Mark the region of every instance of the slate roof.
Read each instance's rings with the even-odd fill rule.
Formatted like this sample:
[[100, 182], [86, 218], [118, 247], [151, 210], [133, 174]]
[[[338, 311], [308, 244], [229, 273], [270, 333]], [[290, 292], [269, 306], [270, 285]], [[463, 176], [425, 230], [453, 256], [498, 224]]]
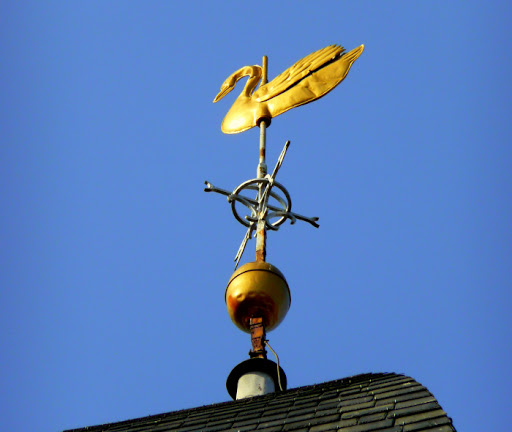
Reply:
[[442, 432], [455, 431], [452, 421], [442, 409], [434, 397], [426, 388], [409, 377], [392, 373], [384, 374], [365, 374], [315, 385], [307, 386], [245, 399], [167, 413], [114, 423], [77, 429], [72, 432], [140, 432], [201, 431], [208, 432], [235, 431], [278, 432], [284, 431], [305, 432], [337, 431], [342, 432], [398, 432], [419, 431]]

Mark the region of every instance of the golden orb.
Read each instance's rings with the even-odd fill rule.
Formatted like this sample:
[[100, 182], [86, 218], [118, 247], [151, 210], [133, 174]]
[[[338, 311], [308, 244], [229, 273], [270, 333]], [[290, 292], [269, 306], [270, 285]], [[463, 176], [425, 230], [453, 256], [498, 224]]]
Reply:
[[275, 328], [281, 323], [289, 309], [291, 301], [290, 291], [284, 275], [274, 266], [265, 261], [248, 262], [234, 272], [229, 281], [225, 294], [225, 299], [229, 315], [232, 321], [243, 331], [250, 333], [249, 319], [255, 317], [261, 317], [266, 331], [270, 331]]

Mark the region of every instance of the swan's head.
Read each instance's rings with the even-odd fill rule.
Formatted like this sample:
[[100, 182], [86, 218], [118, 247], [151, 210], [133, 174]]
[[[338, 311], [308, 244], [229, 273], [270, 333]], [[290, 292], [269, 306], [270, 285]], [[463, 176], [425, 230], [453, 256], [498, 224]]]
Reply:
[[221, 86], [220, 91], [214, 99], [213, 101], [214, 103], [220, 100], [221, 99], [231, 91], [233, 90], [236, 84], [236, 82], [241, 78], [237, 76], [236, 77], [237, 73], [233, 74], [225, 80]]
[[[221, 86], [220, 91], [213, 101], [215, 103], [221, 99], [231, 91], [233, 90], [238, 80], [246, 76], [250, 77], [249, 84], [253, 80], [252, 84], [246, 85], [246, 90], [252, 90], [257, 84], [257, 81], [261, 78], [262, 70], [260, 66], [254, 65], [256, 66], [246, 66], [238, 70], [231, 75], [225, 80]], [[248, 89], [248, 85], [251, 87]]]

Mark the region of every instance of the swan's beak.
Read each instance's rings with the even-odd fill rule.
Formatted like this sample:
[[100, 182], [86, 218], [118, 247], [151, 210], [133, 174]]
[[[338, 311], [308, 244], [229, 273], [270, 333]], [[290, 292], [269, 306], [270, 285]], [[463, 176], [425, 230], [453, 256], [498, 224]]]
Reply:
[[213, 103], [217, 102], [218, 101], [231, 91], [234, 88], [231, 86], [223, 86], [217, 96], [214, 98]]

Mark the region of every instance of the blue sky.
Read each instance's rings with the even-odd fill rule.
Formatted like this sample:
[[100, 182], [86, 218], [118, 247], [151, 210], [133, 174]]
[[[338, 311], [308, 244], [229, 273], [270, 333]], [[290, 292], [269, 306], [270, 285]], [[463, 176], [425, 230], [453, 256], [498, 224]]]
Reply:
[[[58, 431], [226, 401], [225, 379], [233, 367], [246, 358], [251, 340], [231, 323], [224, 306], [224, 291], [245, 229], [235, 221], [223, 196], [203, 193], [204, 179], [229, 190], [255, 175], [258, 151], [258, 130], [230, 136], [220, 133], [220, 123], [241, 87], [215, 105], [211, 103], [225, 78], [243, 65], [261, 64], [262, 55], [269, 55], [269, 79], [309, 53], [334, 42], [351, 49], [364, 42], [366, 49], [343, 83], [323, 99], [280, 116], [268, 128], [267, 161], [272, 168], [286, 139], [292, 143], [278, 177], [291, 193], [295, 212], [321, 217], [319, 230], [301, 222], [269, 234], [268, 259], [284, 273], [291, 287], [292, 306], [283, 324], [268, 335], [293, 388], [367, 372], [404, 372], [431, 389], [459, 431], [506, 430], [510, 401], [512, 228], [510, 39], [511, 7], [508, 2], [405, 1], [234, 2], [2, 2], [0, 7], [0, 245], [0, 358], [0, 430]], [[253, 259], [254, 240], [248, 246], [243, 262]]]

